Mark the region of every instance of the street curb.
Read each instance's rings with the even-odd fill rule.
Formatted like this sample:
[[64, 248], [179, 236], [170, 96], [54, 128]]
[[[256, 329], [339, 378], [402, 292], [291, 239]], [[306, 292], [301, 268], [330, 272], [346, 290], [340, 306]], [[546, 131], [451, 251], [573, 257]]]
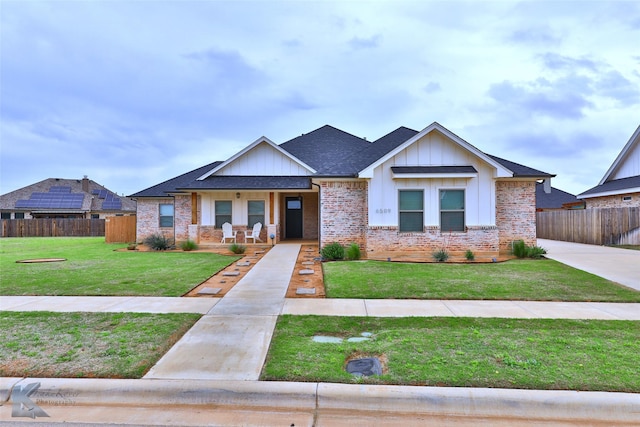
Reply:
[[[467, 388], [365, 385], [349, 384], [247, 381], [130, 379], [104, 379], [0, 378], [0, 396], [7, 396], [11, 386], [26, 386], [36, 383], [40, 386], [28, 397], [44, 411], [48, 411], [51, 422], [76, 421], [73, 409], [99, 407], [106, 408], [105, 413], [115, 413], [115, 408], [163, 408], [200, 408], [204, 411], [252, 413], [281, 413], [298, 414], [298, 419], [316, 425], [330, 425], [335, 421], [361, 417], [376, 420], [417, 420], [429, 417], [444, 418], [509, 420], [516, 424], [534, 421], [568, 424], [640, 425], [640, 394], [624, 393]], [[0, 407], [0, 420], [25, 421], [29, 419], [9, 418], [10, 399]], [[61, 420], [54, 410], [65, 416]]]

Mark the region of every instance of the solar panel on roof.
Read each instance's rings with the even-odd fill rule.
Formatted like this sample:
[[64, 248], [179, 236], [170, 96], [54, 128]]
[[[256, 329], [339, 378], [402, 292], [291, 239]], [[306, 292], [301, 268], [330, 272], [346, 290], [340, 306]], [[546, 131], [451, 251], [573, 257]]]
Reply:
[[97, 195], [101, 192], [99, 191], [101, 190], [96, 189], [92, 190], [91, 194], [96, 195]]
[[51, 186], [49, 190], [50, 193], [70, 193], [71, 191], [71, 187], [69, 186]]
[[60, 192], [51, 192], [47, 193], [32, 193], [30, 199], [24, 200], [18, 200], [16, 203], [16, 208], [28, 208], [51, 209], [81, 209], [84, 199], [84, 195], [80, 193]]
[[99, 196], [98, 194], [99, 199], [104, 199], [108, 193], [108, 190], [103, 190], [105, 189], [101, 190], [100, 189]]

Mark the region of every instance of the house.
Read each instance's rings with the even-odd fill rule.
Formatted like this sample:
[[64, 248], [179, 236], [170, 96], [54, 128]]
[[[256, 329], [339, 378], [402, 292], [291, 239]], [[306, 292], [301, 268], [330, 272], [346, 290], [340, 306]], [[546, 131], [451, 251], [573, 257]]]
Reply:
[[585, 201], [587, 209], [594, 208], [635, 207], [640, 207], [640, 125], [638, 127], [629, 140], [600, 181], [598, 185], [578, 195], [578, 198]]
[[135, 215], [136, 211], [136, 204], [134, 200], [125, 197], [121, 197], [85, 176], [81, 179], [50, 178], [0, 196], [0, 210], [2, 219], [62, 218], [105, 218], [110, 216]]
[[294, 239], [311, 239], [323, 246], [334, 241], [345, 244], [356, 243], [368, 253], [411, 250], [430, 251], [446, 246], [449, 251], [471, 250], [496, 253], [507, 250], [513, 240], [522, 239], [533, 245], [536, 241], [536, 181], [544, 180], [548, 188], [552, 175], [484, 153], [438, 123], [434, 123], [419, 131], [401, 127], [372, 142], [327, 125], [278, 145], [263, 136], [224, 162], [214, 162], [131, 195], [137, 202], [137, 241], [153, 233], [163, 233], [173, 237], [177, 242], [190, 239], [200, 243], [220, 243], [222, 235], [221, 224], [231, 222], [242, 242], [242, 232], [257, 222], [265, 223], [260, 240], [267, 242]]
[[536, 212], [559, 210], [576, 209], [584, 209], [584, 202], [580, 200], [574, 195], [559, 189], [551, 187], [549, 192], [546, 192], [544, 188], [544, 183], [538, 182], [536, 185]]

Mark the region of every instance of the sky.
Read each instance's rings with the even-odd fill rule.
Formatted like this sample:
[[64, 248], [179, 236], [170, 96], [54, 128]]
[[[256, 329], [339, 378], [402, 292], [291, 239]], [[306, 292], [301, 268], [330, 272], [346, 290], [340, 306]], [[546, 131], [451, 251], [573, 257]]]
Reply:
[[225, 160], [263, 135], [279, 144], [327, 124], [372, 141], [401, 126], [421, 130], [436, 121], [482, 151], [553, 174], [552, 186], [576, 195], [597, 185], [640, 123], [640, 1], [312, 1], [120, 0], [68, 1], [0, 0], [0, 195], [48, 178], [89, 178], [119, 194], [129, 195], [216, 160]]

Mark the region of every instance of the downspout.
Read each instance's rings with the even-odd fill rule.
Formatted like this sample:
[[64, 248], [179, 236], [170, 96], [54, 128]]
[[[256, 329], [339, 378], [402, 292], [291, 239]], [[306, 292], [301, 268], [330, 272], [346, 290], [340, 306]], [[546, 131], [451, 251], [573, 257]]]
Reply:
[[321, 201], [321, 189], [320, 185], [313, 182], [310, 183], [318, 187], [318, 233], [319, 253], [321, 249], [322, 234], [321, 233], [322, 228]]
[[175, 203], [176, 199], [175, 200], [175, 195], [171, 195], [171, 196], [173, 199], [173, 212], [174, 210], [173, 219], [173, 227], [174, 247], [176, 244], [176, 207]]

